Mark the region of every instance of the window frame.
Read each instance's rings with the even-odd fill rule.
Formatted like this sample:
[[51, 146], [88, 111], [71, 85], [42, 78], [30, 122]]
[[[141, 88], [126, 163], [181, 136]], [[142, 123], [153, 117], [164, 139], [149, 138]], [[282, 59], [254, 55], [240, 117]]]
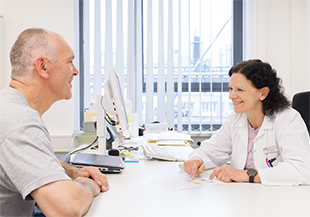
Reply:
[[[78, 95], [79, 105], [77, 113], [79, 118], [79, 126], [75, 126], [75, 128], [79, 128], [83, 132], [84, 112], [84, 74], [85, 76], [84, 69], [84, 33], [84, 0], [78, 0], [78, 15], [79, 19], [78, 24], [78, 34], [79, 46], [78, 50], [79, 62], [78, 64], [79, 68], [78, 91]], [[232, 11], [233, 9], [232, 18], [233, 24], [232, 53], [232, 59], [233, 65], [243, 60], [243, 0], [232, 0]], [[228, 85], [225, 86], [226, 83], [221, 84], [222, 88], [217, 86], [220, 84], [212, 82], [212, 88], [213, 92], [223, 92], [219, 90], [224, 90], [225, 93], [228, 88]], [[186, 88], [188, 88], [188, 83], [182, 83], [182, 92], [186, 92]], [[218, 129], [220, 128], [221, 124], [212, 124], [213, 128]], [[142, 79], [142, 89], [145, 93], [145, 83]], [[207, 127], [211, 127], [210, 124], [202, 124], [203, 128]], [[202, 83], [208, 87], [205, 88], [210, 89], [210, 83]], [[175, 81], [174, 88], [177, 92], [178, 85]], [[142, 67], [142, 76], [144, 76], [144, 67]], [[191, 82], [191, 87], [195, 86], [195, 82]], [[157, 85], [154, 84], [154, 93]], [[142, 66], [144, 66], [143, 59], [142, 57]]]

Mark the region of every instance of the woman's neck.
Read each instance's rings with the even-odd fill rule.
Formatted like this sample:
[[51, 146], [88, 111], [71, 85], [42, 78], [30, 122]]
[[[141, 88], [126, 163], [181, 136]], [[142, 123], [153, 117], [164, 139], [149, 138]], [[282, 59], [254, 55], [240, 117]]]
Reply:
[[252, 128], [256, 129], [260, 127], [261, 127], [262, 124], [264, 120], [265, 115], [263, 113], [253, 116], [249, 116], [247, 115], [248, 120]]

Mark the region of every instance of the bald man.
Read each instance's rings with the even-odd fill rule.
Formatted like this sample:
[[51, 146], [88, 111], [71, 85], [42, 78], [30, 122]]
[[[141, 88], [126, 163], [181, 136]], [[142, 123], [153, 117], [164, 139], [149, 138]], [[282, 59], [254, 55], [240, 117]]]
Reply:
[[44, 29], [32, 28], [24, 31], [19, 35], [10, 52], [12, 71], [10, 84], [0, 91], [0, 208], [0, 216], [33, 216], [34, 205], [37, 204], [46, 216], [81, 216], [87, 213], [94, 197], [100, 193], [108, 190], [108, 182], [106, 176], [94, 167], [76, 168], [58, 159], [54, 154], [49, 133], [41, 117], [56, 101], [73, 97], [71, 91], [73, 78], [79, 74], [73, 63], [74, 53], [68, 44], [60, 35]]

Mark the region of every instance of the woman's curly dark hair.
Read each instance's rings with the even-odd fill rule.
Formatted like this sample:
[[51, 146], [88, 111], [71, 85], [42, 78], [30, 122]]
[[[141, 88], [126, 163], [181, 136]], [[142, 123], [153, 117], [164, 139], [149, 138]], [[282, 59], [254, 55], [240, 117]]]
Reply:
[[246, 76], [247, 79], [251, 81], [254, 86], [258, 89], [265, 87], [269, 87], [270, 91], [267, 97], [262, 101], [263, 105], [263, 114], [270, 117], [274, 117], [275, 113], [289, 107], [291, 104], [290, 102], [284, 94], [284, 89], [282, 85], [282, 80], [277, 77], [277, 73], [275, 69], [272, 69], [271, 64], [265, 63], [257, 59], [249, 60], [241, 62], [235, 65], [231, 68], [229, 72], [229, 76], [231, 77], [233, 73], [240, 73]]

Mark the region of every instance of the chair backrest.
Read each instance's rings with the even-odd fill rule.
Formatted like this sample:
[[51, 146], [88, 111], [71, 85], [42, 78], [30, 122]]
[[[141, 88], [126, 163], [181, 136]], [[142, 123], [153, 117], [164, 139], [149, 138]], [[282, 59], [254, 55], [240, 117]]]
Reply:
[[292, 103], [292, 107], [298, 111], [301, 115], [306, 124], [309, 133], [310, 135], [310, 91], [306, 91], [308, 92], [304, 92], [296, 93], [293, 98]]

